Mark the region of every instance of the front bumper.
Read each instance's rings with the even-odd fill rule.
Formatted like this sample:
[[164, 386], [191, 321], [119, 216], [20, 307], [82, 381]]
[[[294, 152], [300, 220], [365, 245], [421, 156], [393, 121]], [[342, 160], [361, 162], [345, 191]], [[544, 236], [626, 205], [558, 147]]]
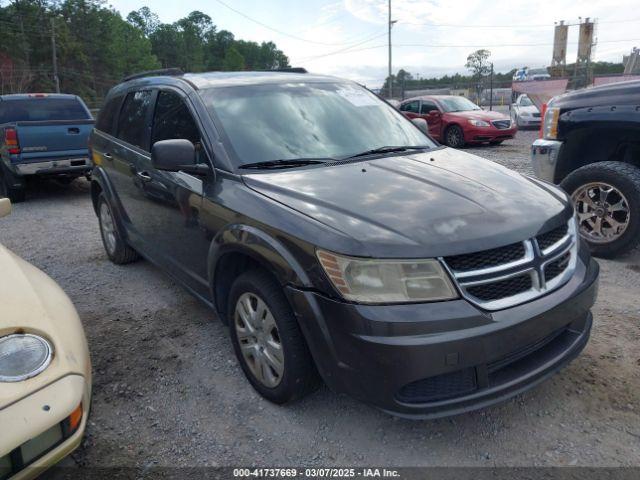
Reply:
[[562, 146], [562, 142], [553, 140], [537, 139], [532, 145], [532, 164], [535, 176], [543, 180], [553, 183], [555, 183], [555, 173], [557, 162]]
[[541, 123], [541, 118], [539, 117], [530, 117], [518, 116], [517, 119], [517, 127], [522, 128], [539, 127]]
[[514, 137], [517, 132], [517, 128], [514, 126], [508, 129], [500, 129], [492, 126], [490, 127], [467, 127], [464, 132], [465, 143], [475, 143], [499, 141], [515, 138]]
[[588, 340], [591, 326], [590, 309], [597, 295], [598, 265], [584, 252], [580, 257], [574, 276], [563, 286], [545, 296], [528, 303], [497, 312], [483, 311], [464, 300], [433, 303], [377, 306], [349, 304], [327, 298], [317, 293], [288, 288], [288, 295], [323, 379], [334, 390], [345, 393], [396, 415], [419, 418], [430, 418], [456, 414], [490, 405], [529, 389], [561, 368], [580, 353]]
[[[89, 413], [91, 386], [82, 375], [70, 374], [14, 403], [0, 410], [0, 424], [4, 428], [0, 444], [0, 459], [3, 469], [0, 469], [0, 479], [20, 480], [34, 478], [69, 454], [79, 446], [83, 437]], [[65, 420], [82, 403], [82, 417], [76, 430], [65, 432]], [[41, 442], [46, 442], [51, 434], [45, 434], [55, 429], [59, 424], [62, 433], [60, 437], [40, 446]], [[43, 433], [48, 438], [42, 439]], [[29, 457], [24, 458], [28, 451]]]

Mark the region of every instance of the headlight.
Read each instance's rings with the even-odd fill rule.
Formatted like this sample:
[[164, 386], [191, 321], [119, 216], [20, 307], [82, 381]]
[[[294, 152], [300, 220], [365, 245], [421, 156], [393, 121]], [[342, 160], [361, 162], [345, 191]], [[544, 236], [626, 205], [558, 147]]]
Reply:
[[15, 334], [0, 338], [0, 382], [18, 382], [32, 377], [40, 373], [49, 365], [52, 355], [52, 347], [46, 340], [38, 336], [29, 334]]
[[544, 118], [543, 134], [545, 139], [556, 139], [558, 131], [558, 124], [560, 109], [555, 107], [547, 108]]
[[438, 261], [433, 259], [419, 260], [381, 260], [346, 257], [323, 251], [318, 251], [317, 256], [323, 268], [333, 284], [345, 299], [360, 303], [395, 303], [422, 302], [453, 299], [459, 297], [448, 276]]
[[469, 120], [469, 123], [475, 126], [480, 127], [489, 127], [490, 125], [488, 122], [480, 120]]

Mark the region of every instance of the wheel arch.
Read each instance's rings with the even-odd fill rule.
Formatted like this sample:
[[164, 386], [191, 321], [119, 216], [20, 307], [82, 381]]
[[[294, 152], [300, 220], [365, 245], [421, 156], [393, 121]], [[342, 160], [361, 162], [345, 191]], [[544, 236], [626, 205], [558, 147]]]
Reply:
[[222, 320], [226, 323], [227, 298], [232, 284], [239, 274], [251, 268], [260, 268], [270, 273], [280, 285], [310, 286], [310, 280], [304, 269], [291, 253], [280, 241], [261, 229], [249, 225], [235, 224], [227, 227], [216, 235], [212, 242], [209, 250], [207, 270], [212, 299], [216, 310]]
[[[567, 129], [555, 172], [554, 182], [559, 183], [573, 171], [584, 166], [605, 161], [612, 161], [625, 163], [640, 167], [640, 121], [625, 121], [611, 117], [610, 119], [606, 116], [594, 120], [588, 115], [594, 113], [588, 111], [575, 113], [570, 117], [571, 121], [566, 128]], [[614, 114], [615, 110], [609, 113]]]

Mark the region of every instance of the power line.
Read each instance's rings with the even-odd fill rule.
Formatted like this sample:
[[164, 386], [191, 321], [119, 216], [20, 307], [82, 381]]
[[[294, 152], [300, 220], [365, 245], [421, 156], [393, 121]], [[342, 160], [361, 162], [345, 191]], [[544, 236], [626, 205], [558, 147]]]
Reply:
[[[479, 24], [475, 25], [471, 24], [439, 24], [427, 22], [413, 22], [399, 21], [399, 24], [404, 25], [420, 25], [437, 28], [500, 28], [521, 29], [544, 28], [552, 28], [555, 26], [549, 23], [545, 24], [522, 24], [518, 25], [508, 24], [493, 25], [483, 24]], [[600, 24], [605, 23], [623, 23], [640, 22], [640, 18], [633, 19], [609, 20], [596, 21]], [[566, 26], [576, 26], [581, 24], [577, 22], [575, 23], [565, 23]]]
[[[394, 44], [394, 47], [402, 47], [406, 48], [413, 47], [444, 48], [468, 48], [472, 49], [487, 48], [518, 47], [551, 46], [554, 44], [552, 43], [522, 43], [520, 44], [507, 44], [485, 45], [456, 45], [434, 44]], [[303, 58], [298, 61], [300, 62], [307, 62], [316, 60], [322, 58], [339, 54], [345, 54], [381, 48], [388, 48], [388, 43], [354, 49], [350, 47], [335, 52], [332, 52], [321, 55]], [[621, 39], [605, 41], [599, 41], [598, 44], [619, 43], [625, 42], [640, 41], [640, 38], [633, 38], [631, 39]], [[570, 44], [578, 44], [578, 42], [567, 42]]]
[[333, 46], [348, 45], [350, 42], [333, 43], [323, 42], [306, 39], [302, 37], [296, 36], [270, 26], [260, 21], [253, 18], [229, 5], [221, 0], [214, 0], [218, 3], [230, 10], [252, 22], [257, 24], [267, 29], [286, 37], [292, 38], [296, 40], [319, 45]]

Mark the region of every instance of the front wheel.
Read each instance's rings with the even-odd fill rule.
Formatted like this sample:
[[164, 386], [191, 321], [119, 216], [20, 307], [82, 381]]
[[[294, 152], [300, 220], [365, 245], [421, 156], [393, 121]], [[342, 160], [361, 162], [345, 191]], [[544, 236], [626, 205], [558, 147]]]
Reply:
[[594, 255], [607, 258], [614, 257], [632, 249], [640, 242], [640, 169], [632, 165], [620, 162], [611, 162], [607, 161], [588, 165], [575, 170], [562, 181], [561, 185], [570, 195], [575, 206], [581, 235], [587, 242]]
[[230, 334], [236, 355], [244, 373], [256, 391], [272, 402], [282, 404], [301, 398], [317, 388], [319, 380], [313, 361], [304, 338], [280, 285], [267, 272], [260, 270], [253, 270], [242, 274], [236, 279], [231, 288], [228, 305]]
[[464, 146], [464, 135], [462, 130], [458, 125], [453, 125], [448, 127], [445, 133], [445, 144], [450, 147], [455, 148], [460, 148]]

